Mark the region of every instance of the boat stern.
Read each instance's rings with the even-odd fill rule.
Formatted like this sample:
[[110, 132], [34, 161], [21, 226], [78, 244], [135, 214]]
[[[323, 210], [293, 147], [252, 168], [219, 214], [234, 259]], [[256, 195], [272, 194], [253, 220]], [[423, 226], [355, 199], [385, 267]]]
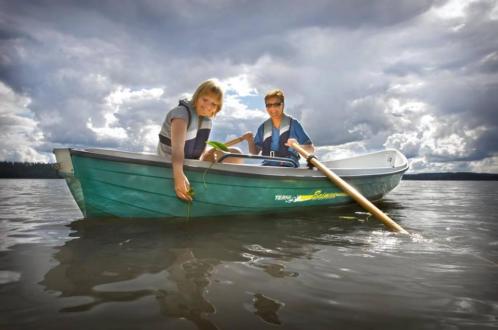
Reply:
[[74, 175], [74, 171], [71, 158], [70, 152], [71, 148], [57, 148], [52, 150], [56, 158], [56, 168], [59, 174], [65, 178], [65, 177]]
[[56, 158], [56, 168], [59, 174], [64, 178], [73, 197], [76, 202], [82, 213], [86, 216], [85, 202], [83, 193], [80, 182], [74, 175], [74, 170], [72, 161], [71, 156], [71, 148], [57, 148], [53, 150], [53, 152]]

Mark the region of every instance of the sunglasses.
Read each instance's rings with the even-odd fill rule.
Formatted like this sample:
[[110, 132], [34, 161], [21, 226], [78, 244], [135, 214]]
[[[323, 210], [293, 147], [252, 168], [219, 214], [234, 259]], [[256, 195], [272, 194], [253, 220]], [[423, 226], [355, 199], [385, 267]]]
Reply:
[[282, 102], [277, 102], [273, 103], [268, 103], [266, 104], [266, 108], [267, 108], [274, 107], [272, 106], [278, 107], [282, 105]]

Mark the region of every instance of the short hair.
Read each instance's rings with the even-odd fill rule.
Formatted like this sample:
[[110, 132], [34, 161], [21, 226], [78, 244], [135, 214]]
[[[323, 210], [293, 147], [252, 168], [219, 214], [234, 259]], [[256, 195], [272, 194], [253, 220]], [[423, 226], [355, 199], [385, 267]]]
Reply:
[[282, 90], [280, 89], [274, 89], [272, 90], [271, 90], [266, 94], [264, 99], [266, 103], [269, 98], [275, 97], [279, 98], [279, 99], [282, 103], [286, 103], [284, 101], [284, 94]]
[[216, 113], [220, 111], [223, 105], [223, 97], [224, 93], [220, 83], [217, 79], [210, 79], [201, 83], [196, 90], [192, 98], [192, 102], [194, 106], [195, 106], [199, 98], [200, 97], [207, 94], [213, 94], [218, 97], [219, 101], [219, 105]]

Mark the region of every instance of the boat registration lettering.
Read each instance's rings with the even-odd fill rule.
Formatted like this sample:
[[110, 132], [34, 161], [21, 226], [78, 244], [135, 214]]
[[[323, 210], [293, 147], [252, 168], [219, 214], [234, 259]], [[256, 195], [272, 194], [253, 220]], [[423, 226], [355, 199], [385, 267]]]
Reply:
[[335, 193], [335, 192], [331, 193], [323, 192], [320, 190], [316, 190], [313, 194], [305, 195], [275, 195], [275, 200], [281, 201], [285, 201], [287, 203], [293, 203], [311, 201], [316, 200], [320, 200], [333, 199], [337, 197], [346, 197], [347, 195], [342, 192]]

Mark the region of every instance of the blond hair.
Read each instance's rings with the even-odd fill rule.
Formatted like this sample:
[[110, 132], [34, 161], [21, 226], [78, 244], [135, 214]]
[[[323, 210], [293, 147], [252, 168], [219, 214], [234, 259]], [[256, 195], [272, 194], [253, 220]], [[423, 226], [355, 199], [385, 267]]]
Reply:
[[279, 98], [279, 99], [282, 103], [286, 103], [284, 101], [284, 94], [282, 90], [280, 89], [274, 89], [272, 90], [271, 90], [266, 94], [264, 99], [266, 103], [269, 98], [275, 97]]
[[212, 94], [219, 98], [219, 105], [216, 111], [217, 114], [221, 109], [223, 105], [223, 97], [224, 93], [221, 85], [218, 80], [214, 79], [209, 79], [200, 84], [196, 90], [192, 98], [192, 102], [195, 107], [199, 98], [204, 95], [208, 94]]

